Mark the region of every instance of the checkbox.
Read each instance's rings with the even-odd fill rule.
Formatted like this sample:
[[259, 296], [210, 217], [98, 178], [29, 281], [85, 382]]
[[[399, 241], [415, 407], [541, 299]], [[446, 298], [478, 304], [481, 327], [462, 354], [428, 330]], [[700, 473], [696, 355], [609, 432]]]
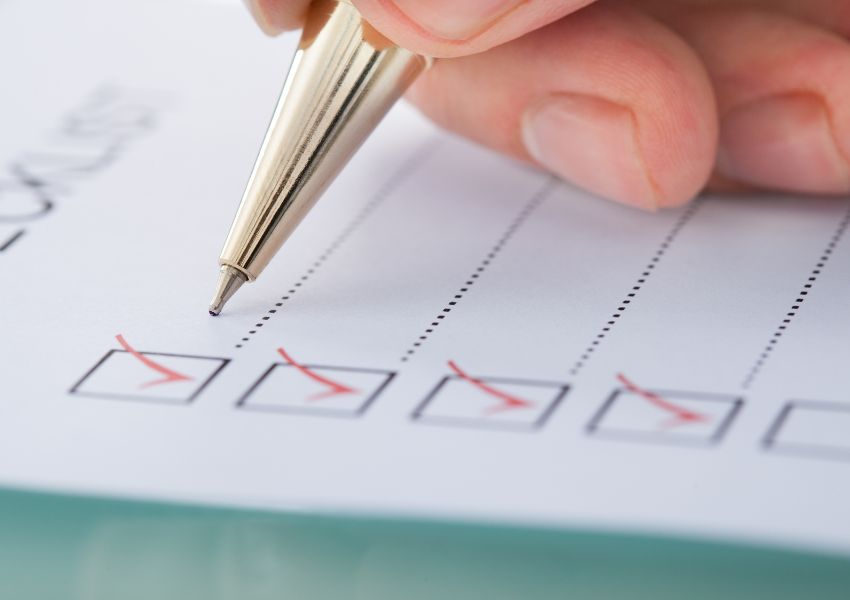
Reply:
[[450, 361], [449, 365], [454, 374], [443, 377], [414, 411], [412, 418], [417, 421], [430, 424], [482, 428], [528, 431], [542, 427], [569, 391], [569, 385], [560, 383], [493, 377], [471, 377]]
[[71, 388], [70, 394], [99, 398], [136, 400], [176, 404], [190, 404], [230, 361], [224, 358], [152, 352], [139, 352], [126, 346], [124, 350], [111, 350]]
[[638, 388], [623, 378], [627, 385], [614, 391], [592, 419], [587, 428], [589, 433], [595, 437], [633, 441], [703, 445], [712, 445], [720, 442], [744, 403], [740, 398], [733, 396], [676, 391], [644, 390]]
[[354, 417], [361, 416], [386, 388], [396, 373], [388, 371], [342, 367], [275, 363], [253, 384], [237, 403], [238, 407], [249, 410], [289, 413], [323, 416]]
[[766, 449], [775, 452], [820, 458], [850, 461], [850, 405], [834, 402], [792, 401], [785, 405], [767, 433], [763, 442]]

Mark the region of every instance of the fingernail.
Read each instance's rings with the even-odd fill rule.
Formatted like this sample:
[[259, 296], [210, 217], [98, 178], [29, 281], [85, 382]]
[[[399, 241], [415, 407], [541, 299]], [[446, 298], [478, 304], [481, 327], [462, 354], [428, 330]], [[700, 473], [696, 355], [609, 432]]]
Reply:
[[283, 32], [284, 28], [274, 25], [272, 21], [272, 16], [261, 0], [242, 0], [262, 31], [268, 35], [273, 36], [277, 35]]
[[812, 93], [794, 93], [763, 98], [735, 108], [722, 117], [717, 167], [720, 173], [726, 177], [763, 187], [810, 193], [841, 193], [850, 190], [850, 164], [837, 143], [827, 107], [821, 98]]
[[523, 116], [522, 135], [527, 151], [539, 164], [565, 179], [595, 194], [617, 201], [648, 210], [656, 210], [658, 206], [658, 192], [646, 167], [638, 142], [634, 115], [628, 108], [601, 98], [572, 94], [558, 94], [546, 97], [530, 106]]
[[444, 40], [457, 41], [466, 40], [485, 30], [515, 8], [525, 3], [527, 0], [476, 0], [472, 1], [440, 0], [423, 1], [419, 0], [382, 0], [383, 4], [390, 9], [394, 6], [406, 18], [429, 33]]

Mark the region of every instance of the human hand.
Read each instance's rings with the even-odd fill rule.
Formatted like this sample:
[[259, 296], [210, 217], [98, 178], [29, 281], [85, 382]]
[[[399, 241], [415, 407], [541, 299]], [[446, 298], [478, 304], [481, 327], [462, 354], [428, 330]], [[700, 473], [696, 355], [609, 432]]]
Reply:
[[[850, 0], [453, 0], [353, 0], [368, 21], [397, 44], [426, 55], [452, 58], [438, 62], [416, 82], [408, 97], [435, 122], [494, 149], [537, 164], [598, 195], [650, 210], [680, 205], [703, 189], [758, 188], [817, 194], [850, 193]], [[310, 0], [246, 0], [262, 28], [270, 34], [298, 26]]]

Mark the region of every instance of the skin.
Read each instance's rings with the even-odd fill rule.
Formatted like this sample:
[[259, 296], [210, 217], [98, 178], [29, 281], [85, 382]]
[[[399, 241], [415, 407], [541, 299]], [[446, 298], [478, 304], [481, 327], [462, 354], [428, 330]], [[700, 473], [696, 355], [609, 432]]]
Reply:
[[[759, 189], [808, 194], [840, 195], [850, 190], [850, 0], [425, 0], [352, 0], [368, 21], [397, 44], [441, 59], [412, 88], [408, 98], [439, 125], [506, 154], [535, 164], [600, 196], [648, 210], [681, 205], [703, 190]], [[262, 29], [271, 35], [299, 26], [310, 0], [246, 0]]]

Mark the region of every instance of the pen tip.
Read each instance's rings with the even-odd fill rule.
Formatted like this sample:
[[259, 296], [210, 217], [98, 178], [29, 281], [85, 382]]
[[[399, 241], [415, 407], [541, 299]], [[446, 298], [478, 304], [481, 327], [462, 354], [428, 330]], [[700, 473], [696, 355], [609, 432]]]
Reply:
[[226, 265], [221, 267], [220, 273], [214, 296], [210, 304], [208, 311], [211, 316], [218, 316], [226, 303], [235, 293], [247, 279], [246, 275], [237, 269]]

